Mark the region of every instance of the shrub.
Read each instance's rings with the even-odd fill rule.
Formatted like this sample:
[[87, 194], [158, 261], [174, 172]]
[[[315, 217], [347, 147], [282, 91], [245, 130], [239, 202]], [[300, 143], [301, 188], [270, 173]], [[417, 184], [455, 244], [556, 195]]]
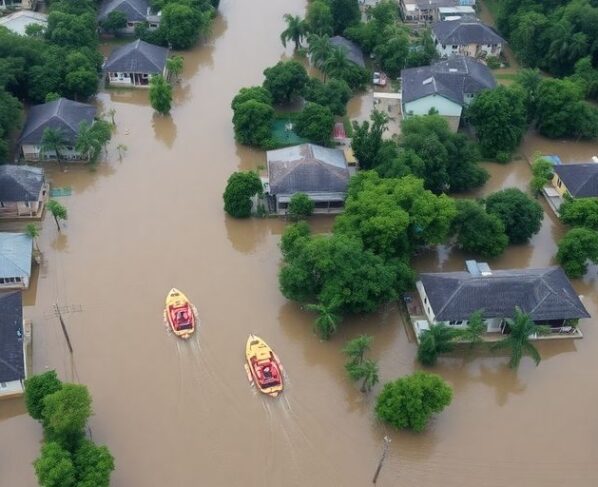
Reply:
[[329, 145], [332, 131], [334, 124], [334, 117], [329, 108], [310, 102], [305, 107], [303, 111], [299, 113], [296, 119], [295, 127], [297, 134], [314, 142], [323, 145]]
[[32, 376], [25, 381], [25, 403], [27, 410], [31, 417], [38, 420], [42, 420], [43, 416], [44, 400], [45, 397], [56, 392], [62, 388], [62, 383], [53, 369], [42, 374]]
[[246, 172], [235, 172], [229, 177], [223, 197], [225, 205], [224, 208], [228, 214], [236, 218], [246, 218], [250, 216], [252, 205], [251, 198], [257, 194], [261, 194], [263, 190], [261, 181], [258, 175], [252, 171]]
[[304, 193], [299, 192], [294, 194], [291, 198], [288, 209], [288, 213], [293, 220], [298, 220], [310, 216], [313, 212], [314, 206], [314, 202]]

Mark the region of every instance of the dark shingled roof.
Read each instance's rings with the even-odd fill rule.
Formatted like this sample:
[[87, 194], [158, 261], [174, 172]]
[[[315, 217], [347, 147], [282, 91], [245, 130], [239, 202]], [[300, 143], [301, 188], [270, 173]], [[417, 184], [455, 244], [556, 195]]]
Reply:
[[126, 16], [127, 20], [132, 22], [135, 21], [141, 22], [146, 20], [150, 4], [149, 0], [104, 0], [101, 4], [97, 18], [100, 21], [104, 20], [111, 12], [116, 11], [122, 12]]
[[0, 382], [8, 382], [23, 379], [25, 378], [23, 347], [23, 323], [22, 302], [21, 291], [0, 293]]
[[457, 20], [437, 22], [432, 26], [432, 30], [441, 44], [463, 45], [474, 44], [502, 44], [504, 40], [493, 28], [475, 19], [465, 17]]
[[74, 144], [78, 131], [80, 123], [84, 121], [92, 124], [97, 110], [94, 106], [73, 101], [63, 98], [58, 99], [58, 100], [32, 107], [28, 114], [26, 122], [19, 141], [22, 144], [32, 144], [37, 145], [41, 143], [42, 138], [45, 128], [60, 129], [67, 140], [67, 141]]
[[7, 202], [37, 201], [42, 187], [45, 180], [44, 169], [30, 166], [4, 165], [0, 165], [0, 201]]
[[464, 94], [474, 94], [485, 89], [491, 89], [496, 86], [496, 82], [489, 68], [477, 60], [463, 56], [456, 56], [447, 60], [439, 62], [429, 66], [405, 69], [401, 71], [402, 83], [402, 102], [410, 102], [434, 94], [441, 95], [461, 105], [464, 105]]
[[330, 44], [335, 47], [339, 47], [345, 51], [347, 59], [351, 61], [357, 65], [363, 68], [365, 67], [365, 64], [362, 51], [358, 45], [351, 41], [341, 36], [335, 36], [330, 39]]
[[122, 46], [114, 50], [106, 62], [104, 67], [105, 71], [112, 72], [122, 72], [152, 74], [161, 74], [164, 69], [168, 55], [168, 49], [145, 42], [141, 40], [138, 40]]
[[560, 266], [539, 269], [520, 269], [492, 271], [491, 275], [474, 275], [468, 272], [454, 272], [422, 274], [421, 279], [431, 306], [438, 321], [465, 320], [475, 311], [482, 310], [486, 318], [505, 318], [512, 317], [517, 306], [535, 321], [586, 318], [590, 316]]
[[343, 151], [319, 146], [312, 144], [305, 144], [267, 152], [267, 159], [270, 189], [271, 194], [293, 194], [297, 192], [314, 193], [344, 193], [347, 189], [349, 178], [349, 172]]
[[553, 166], [556, 173], [564, 183], [572, 197], [598, 197], [598, 163], [593, 163], [571, 164], [561, 164]]

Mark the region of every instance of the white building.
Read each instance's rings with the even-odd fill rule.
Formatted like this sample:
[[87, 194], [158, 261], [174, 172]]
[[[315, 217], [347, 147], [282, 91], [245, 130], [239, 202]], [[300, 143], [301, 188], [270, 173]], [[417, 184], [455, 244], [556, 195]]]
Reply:
[[154, 45], [137, 39], [136, 41], [126, 44], [115, 49], [110, 55], [103, 68], [106, 74], [106, 78], [110, 85], [115, 86], [148, 88], [152, 77], [160, 74], [166, 77], [167, 73], [166, 65], [169, 49]]
[[464, 17], [456, 20], [444, 21], [436, 22], [432, 27], [432, 37], [434, 41], [436, 49], [440, 57], [444, 58], [456, 55], [460, 55], [478, 58], [484, 58], [490, 56], [496, 57], [500, 55], [505, 40], [491, 27], [478, 20], [468, 17]]

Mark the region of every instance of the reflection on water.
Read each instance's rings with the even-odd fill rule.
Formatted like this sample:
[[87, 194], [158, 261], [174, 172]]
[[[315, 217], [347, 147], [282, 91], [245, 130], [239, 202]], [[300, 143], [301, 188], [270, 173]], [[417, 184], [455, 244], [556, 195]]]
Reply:
[[156, 139], [162, 141], [168, 148], [172, 148], [174, 142], [177, 134], [177, 128], [172, 116], [167, 115], [165, 116], [154, 112], [152, 119], [152, 125]]

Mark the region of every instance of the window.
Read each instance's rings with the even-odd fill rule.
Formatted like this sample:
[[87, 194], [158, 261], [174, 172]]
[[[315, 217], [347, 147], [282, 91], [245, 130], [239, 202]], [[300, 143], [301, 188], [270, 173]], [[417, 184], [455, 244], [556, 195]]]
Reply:
[[452, 45], [452, 49], [454, 50], [458, 49], [458, 45]]
[[449, 321], [449, 326], [461, 326], [465, 323], [464, 322], [463, 320], [455, 320], [453, 321]]
[[7, 387], [7, 383], [5, 382], [0, 382], [0, 389], [6, 389]]
[[148, 79], [149, 77], [150, 76], [146, 73], [145, 73], [143, 74], [142, 75], [142, 79]]
[[444, 44], [442, 44], [442, 49], [446, 49], [446, 45]]
[[559, 178], [558, 180], [557, 185], [560, 189], [562, 186], [562, 182]]
[[127, 22], [127, 27], [130, 27], [131, 28], [135, 26], [135, 23], [131, 22]]
[[424, 304], [427, 304], [427, 297], [428, 296], [424, 297]]

